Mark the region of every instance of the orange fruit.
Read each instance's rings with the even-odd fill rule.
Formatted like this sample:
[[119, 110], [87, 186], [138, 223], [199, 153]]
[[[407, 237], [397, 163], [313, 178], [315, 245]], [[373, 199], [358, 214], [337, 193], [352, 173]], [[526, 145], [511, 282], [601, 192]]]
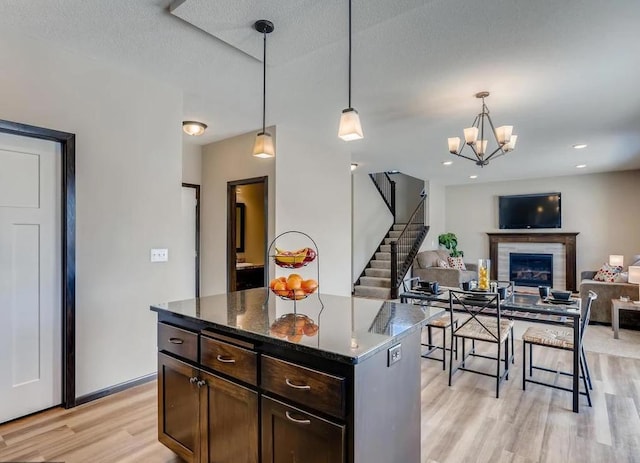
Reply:
[[293, 290], [297, 290], [301, 288], [301, 285], [303, 280], [301, 276], [297, 274], [290, 274], [286, 281], [287, 281], [286, 285], [288, 289]]
[[269, 286], [271, 290], [273, 290], [276, 283], [278, 283], [280, 280], [276, 278], [271, 280]]
[[318, 284], [316, 280], [312, 279], [307, 279], [309, 280], [303, 280], [301, 283], [301, 288], [305, 293], [310, 294], [314, 292], [318, 288]]
[[275, 293], [281, 296], [286, 296], [290, 293], [289, 292], [286, 287], [286, 284], [281, 281], [279, 281], [275, 283], [273, 288], [272, 289]]

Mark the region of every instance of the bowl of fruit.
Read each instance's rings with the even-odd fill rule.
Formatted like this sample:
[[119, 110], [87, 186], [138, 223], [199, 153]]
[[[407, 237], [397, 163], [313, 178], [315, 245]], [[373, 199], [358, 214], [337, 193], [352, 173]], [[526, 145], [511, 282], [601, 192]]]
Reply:
[[278, 249], [276, 246], [274, 258], [276, 265], [283, 268], [299, 268], [307, 265], [315, 259], [317, 254], [314, 249], [307, 247], [293, 251], [289, 251]]
[[300, 300], [305, 298], [316, 291], [318, 287], [317, 281], [313, 279], [304, 279], [298, 274], [293, 273], [286, 277], [284, 276], [271, 280], [269, 287], [272, 292], [283, 299], [290, 300]]
[[291, 342], [300, 342], [303, 336], [314, 336], [318, 333], [319, 327], [313, 320], [306, 315], [300, 314], [289, 313], [283, 315], [273, 322], [270, 327], [270, 334], [279, 338], [285, 338]]

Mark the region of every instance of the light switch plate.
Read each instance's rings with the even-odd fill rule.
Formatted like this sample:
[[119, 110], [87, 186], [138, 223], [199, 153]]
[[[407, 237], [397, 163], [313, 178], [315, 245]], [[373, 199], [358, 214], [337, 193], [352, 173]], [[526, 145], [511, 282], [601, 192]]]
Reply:
[[151, 262], [167, 262], [168, 260], [168, 249], [151, 249], [150, 256], [150, 258]]
[[402, 356], [401, 344], [398, 344], [388, 349], [388, 366], [390, 366], [397, 362], [401, 360]]

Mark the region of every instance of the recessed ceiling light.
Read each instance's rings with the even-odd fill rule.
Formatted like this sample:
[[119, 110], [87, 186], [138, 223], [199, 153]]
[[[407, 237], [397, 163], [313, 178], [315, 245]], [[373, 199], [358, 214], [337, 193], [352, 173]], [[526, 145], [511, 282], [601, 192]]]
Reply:
[[475, 179], [479, 177], [476, 175], [470, 175], [469, 178], [471, 179]]
[[443, 161], [442, 164], [446, 166], [448, 166], [452, 165], [453, 161], [449, 160], [445, 161]]
[[581, 169], [587, 167], [587, 165], [585, 164], [580, 164], [575, 166], [577, 167], [575, 168]]
[[571, 146], [575, 149], [583, 149], [587, 147], [589, 145], [585, 144], [575, 144]]
[[350, 167], [351, 171], [353, 171], [357, 169], [358, 165], [357, 163], [351, 163]]
[[388, 174], [398, 174], [399, 172], [399, 170], [394, 170], [396, 169], [387, 171]]

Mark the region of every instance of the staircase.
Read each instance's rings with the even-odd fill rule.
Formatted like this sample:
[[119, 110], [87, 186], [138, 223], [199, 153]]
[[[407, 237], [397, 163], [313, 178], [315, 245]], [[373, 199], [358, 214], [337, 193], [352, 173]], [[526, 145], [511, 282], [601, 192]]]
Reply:
[[[367, 297], [381, 299], [391, 299], [391, 242], [397, 240], [407, 225], [398, 223], [393, 225], [376, 251], [364, 272], [354, 287], [354, 295], [360, 297]], [[413, 225], [408, 232], [408, 237], [414, 240], [420, 235], [422, 226]], [[404, 261], [407, 256], [407, 252], [398, 252], [398, 260]]]
[[[426, 236], [429, 228], [424, 223], [424, 204], [426, 195], [424, 195], [411, 216], [408, 223], [394, 223], [362, 273], [354, 286], [354, 296], [382, 299], [396, 299], [398, 295], [398, 288], [412, 264], [413, 260]], [[386, 173], [369, 175], [394, 218], [395, 222], [395, 184]]]

